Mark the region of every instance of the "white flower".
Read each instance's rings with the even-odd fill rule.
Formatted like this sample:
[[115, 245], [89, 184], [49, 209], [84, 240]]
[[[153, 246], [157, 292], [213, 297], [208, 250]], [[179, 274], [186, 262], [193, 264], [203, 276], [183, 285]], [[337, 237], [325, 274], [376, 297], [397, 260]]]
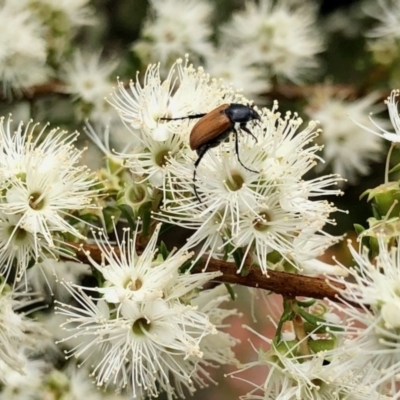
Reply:
[[0, 362], [0, 373], [2, 384], [2, 389], [0, 392], [0, 400], [17, 400], [41, 398], [43, 393], [42, 388], [42, 384], [50, 365], [42, 360], [29, 360], [26, 355], [21, 352], [18, 357], [23, 360], [23, 368], [19, 371], [13, 370], [1, 357]]
[[93, 17], [93, 11], [89, 5], [90, 1], [88, 0], [60, 0], [56, 1], [50, 0], [22, 0], [15, 2], [12, 0], [5, 0], [13, 10], [18, 11], [29, 9], [41, 23], [47, 25], [50, 30], [54, 29], [57, 23], [58, 35], [61, 36], [71, 29], [73, 27], [91, 24], [94, 22]]
[[[46, 378], [42, 385], [42, 398], [46, 398], [52, 399], [55, 393], [62, 393], [62, 398], [66, 400], [76, 400], [83, 398], [86, 400], [121, 400], [131, 398], [127, 396], [119, 395], [115, 393], [111, 394], [107, 391], [97, 389], [92, 380], [89, 371], [85, 368], [79, 368], [74, 363], [70, 364], [62, 371], [54, 369], [46, 375]], [[142, 396], [138, 396], [141, 400]]]
[[390, 120], [391, 123], [394, 129], [394, 132], [390, 132], [383, 128], [378, 125], [370, 115], [370, 121], [378, 128], [378, 132], [360, 123], [356, 120], [354, 120], [355, 123], [365, 130], [373, 134], [381, 137], [393, 143], [400, 143], [400, 118], [398, 110], [398, 104], [397, 100], [396, 100], [400, 93], [400, 90], [392, 90], [391, 94], [385, 102], [387, 104]]
[[211, 31], [212, 8], [208, 1], [200, 0], [151, 0], [150, 5], [149, 16], [146, 20], [141, 34], [143, 38], [138, 41], [133, 45], [132, 50], [136, 52], [144, 63], [160, 61], [164, 68], [169, 67], [176, 58], [182, 56], [188, 52], [194, 60], [202, 57], [206, 57], [213, 49], [210, 41]]
[[373, 29], [368, 32], [367, 36], [379, 38], [380, 37], [389, 37], [400, 38], [400, 4], [395, 0], [380, 0], [376, 2], [372, 2], [366, 6], [364, 12], [371, 16], [379, 21], [379, 24]]
[[289, 113], [282, 119], [275, 106], [272, 110], [262, 109], [262, 121], [259, 125], [255, 124], [250, 128], [257, 139], [257, 144], [251, 135], [239, 136], [240, 163], [236, 154], [234, 135], [230, 136], [230, 141], [208, 151], [197, 168], [195, 187], [201, 202], [197, 200], [194, 191], [193, 167], [194, 159], [188, 155], [184, 164], [171, 160], [170, 168], [173, 178], [168, 187], [168, 194], [158, 218], [196, 231], [190, 240], [190, 245], [195, 246], [205, 240], [200, 255], [210, 247], [211, 255], [230, 245], [233, 251], [242, 248], [244, 253], [242, 267], [247, 255], [254, 255], [265, 274], [267, 269], [267, 255], [274, 250], [295, 263], [305, 261], [304, 254], [297, 260], [293, 242], [303, 233], [303, 240], [313, 240], [314, 235], [318, 236], [319, 250], [322, 251], [335, 240], [328, 235], [321, 235], [323, 226], [331, 221], [328, 215], [337, 209], [329, 203], [312, 199], [318, 196], [330, 194], [336, 195], [341, 192], [329, 187], [338, 183], [338, 178], [334, 176], [326, 176], [310, 181], [304, 180], [304, 175], [315, 165], [318, 158], [315, 154], [320, 148], [315, 145], [309, 145], [317, 135], [314, 122], [300, 132], [298, 128], [302, 121]]
[[243, 102], [242, 96], [234, 92], [232, 88], [221, 86], [220, 82], [211, 79], [202, 68], [196, 69], [186, 61], [178, 60], [164, 81], [160, 77], [160, 65], [151, 65], [147, 70], [143, 85], [139, 81], [130, 83], [129, 89], [126, 89], [121, 82], [118, 89], [113, 95], [110, 101], [118, 111], [123, 121], [131, 129], [133, 145], [120, 154], [138, 181], [147, 181], [155, 187], [164, 188], [170, 184], [173, 177], [171, 173], [171, 160], [176, 160], [181, 166], [185, 163], [184, 158], [187, 153], [195, 154], [189, 147], [189, 138], [191, 130], [197, 119], [180, 119], [172, 121], [165, 121], [160, 118], [179, 118], [195, 114], [204, 114], [214, 109], [224, 103]]
[[117, 65], [115, 60], [102, 61], [100, 52], [84, 53], [80, 51], [76, 51], [73, 56], [71, 61], [64, 63], [63, 68], [64, 79], [66, 86], [64, 90], [68, 93], [72, 94], [81, 99], [85, 102], [83, 108], [88, 110], [90, 104], [90, 116], [91, 120], [107, 122], [116, 115], [115, 111], [104, 98], [111, 92], [112, 88], [110, 77]]
[[[179, 252], [170, 255], [165, 261], [161, 255], [155, 258], [157, 239], [161, 224], [159, 224], [148, 243], [144, 252], [138, 255], [135, 248], [136, 244], [137, 230], [134, 234], [134, 238], [130, 238], [130, 229], [125, 229], [121, 240], [117, 242], [119, 250], [117, 254], [108, 241], [103, 241], [103, 235], [101, 230], [95, 240], [102, 253], [102, 263], [100, 264], [91, 258], [90, 253], [87, 254], [90, 262], [103, 276], [105, 281], [102, 287], [97, 288], [98, 292], [103, 294], [103, 299], [110, 303], [120, 303], [130, 299], [139, 302], [149, 301], [161, 298], [168, 300], [179, 297], [190, 291], [190, 286], [195, 287], [201, 285], [202, 278], [198, 275], [193, 278], [188, 275], [179, 276], [179, 267], [193, 255], [189, 253]], [[204, 274], [204, 279], [208, 280], [209, 276]]]
[[0, 79], [2, 83], [4, 92], [9, 93], [10, 89], [21, 89], [45, 82], [48, 77], [48, 70], [46, 66], [47, 51], [46, 53], [45, 31], [26, 9], [22, 9], [15, 11], [9, 0], [0, 7], [0, 23], [2, 27], [2, 32], [0, 40]]
[[[20, 220], [19, 216], [13, 215], [8, 215], [0, 211], [0, 274], [7, 278], [14, 267], [15, 269], [15, 278], [18, 282], [22, 277], [31, 260], [40, 261], [49, 258], [56, 258], [63, 253], [61, 246], [52, 247], [48, 244], [42, 235], [33, 233], [20, 226]], [[59, 244], [59, 240], [54, 237], [54, 241]]]
[[86, 275], [90, 275], [90, 270], [87, 264], [70, 261], [58, 261], [54, 259], [47, 258], [42, 261], [44, 262], [37, 263], [27, 271], [27, 280], [32, 288], [36, 292], [40, 293], [48, 298], [51, 296], [52, 300], [57, 299], [60, 301], [67, 301], [69, 296], [69, 292], [65, 290], [64, 286], [59, 284], [60, 279], [62, 279], [73, 283], [77, 283], [79, 279]]
[[[322, 131], [320, 139], [324, 145], [324, 158], [327, 164], [331, 166], [333, 172], [340, 175], [351, 183], [355, 183], [357, 179], [357, 175], [366, 175], [370, 172], [369, 162], [379, 160], [383, 150], [383, 141], [377, 136], [365, 137], [365, 131], [359, 126], [368, 124], [367, 109], [372, 110], [379, 111], [381, 108], [373, 105], [379, 97], [375, 92], [365, 97], [352, 102], [346, 99], [346, 94], [339, 94], [334, 97], [330, 94], [329, 88], [322, 88], [311, 98], [307, 112], [312, 119], [317, 120], [321, 123]], [[381, 124], [385, 124], [385, 120], [377, 119]], [[358, 126], [355, 126], [353, 120], [358, 121]]]
[[125, 159], [125, 164], [137, 177], [142, 177], [141, 181], [148, 181], [153, 187], [160, 188], [164, 188], [167, 182], [171, 181], [171, 176], [169, 160], [174, 157], [178, 162], [182, 162], [182, 157], [181, 152], [187, 145], [183, 136], [175, 135], [171, 135], [162, 140], [155, 140], [149, 136], [144, 137], [141, 144], [134, 147], [127, 152], [121, 153], [121, 157]]
[[216, 49], [211, 53], [207, 55], [206, 62], [206, 69], [211, 75], [217, 78], [221, 78], [225, 82], [244, 94], [248, 98], [255, 100], [259, 98], [261, 94], [266, 93], [270, 88], [270, 84], [269, 79], [265, 76], [261, 67], [254, 65], [248, 60], [246, 48], [236, 47], [226, 49], [224, 45]]
[[[240, 96], [236, 96], [233, 90], [228, 87], [221, 86], [219, 82], [211, 79], [209, 75], [201, 68], [196, 69], [186, 60], [184, 64], [182, 59], [178, 59], [171, 69], [166, 79], [162, 81], [160, 75], [160, 65], [150, 65], [147, 70], [142, 85], [137, 77], [136, 82], [131, 81], [127, 90], [121, 81], [116, 92], [112, 95], [110, 102], [118, 111], [122, 119], [127, 125], [135, 130], [140, 130], [139, 134], [143, 137], [149, 136], [157, 141], [164, 141], [174, 134], [186, 136], [187, 143], [190, 129], [197, 120], [164, 121], [160, 118], [178, 118], [187, 116], [192, 114], [207, 113], [223, 103], [229, 103], [237, 101]], [[132, 134], [138, 135], [137, 131]]]
[[[340, 292], [340, 296], [349, 307], [344, 308], [338, 304], [334, 306], [347, 316], [346, 328], [343, 333], [348, 338], [342, 351], [350, 355], [350, 362], [353, 369], [358, 369], [363, 376], [363, 382], [384, 393], [392, 395], [394, 399], [400, 399], [400, 391], [398, 391], [398, 384], [400, 373], [400, 336], [399, 332], [400, 308], [400, 253], [398, 248], [393, 247], [389, 249], [384, 236], [378, 235], [379, 254], [375, 260], [370, 260], [368, 249], [361, 249], [359, 253], [349, 245], [351, 253], [358, 268], [348, 270], [353, 280], [349, 282], [342, 279], [337, 279], [344, 287]], [[349, 302], [360, 304], [359, 308], [352, 306]]]
[[78, 136], [77, 132], [68, 135], [55, 129], [46, 133], [46, 126], [35, 137], [35, 131], [39, 125], [30, 123], [24, 128], [20, 123], [16, 132], [12, 133], [10, 119], [6, 126], [2, 118], [0, 128], [0, 145], [3, 155], [0, 161], [0, 186], [2, 190], [0, 209], [4, 214], [20, 218], [13, 233], [18, 233], [20, 229], [25, 230], [35, 235], [35, 252], [38, 248], [38, 241], [41, 236], [50, 247], [54, 245], [56, 233], [68, 233], [78, 237], [84, 237], [68, 219], [74, 219], [72, 213], [88, 208], [95, 208], [93, 201], [98, 191], [94, 189], [95, 181], [86, 167], [78, 164], [83, 151], [78, 150], [73, 144]]
[[[38, 299], [28, 294], [16, 291], [18, 289], [13, 289], [2, 283], [0, 289], [0, 360], [18, 373], [23, 374], [26, 362], [23, 351], [28, 350], [33, 350], [39, 338], [42, 338], [47, 334], [43, 329], [42, 325], [27, 317], [23, 312], [19, 312], [19, 310], [35, 303]], [[6, 377], [2, 374], [0, 374], [1, 378], [5, 381]]]
[[234, 364], [238, 365], [239, 361], [237, 360], [232, 348], [237, 345], [240, 341], [226, 332], [222, 331], [223, 328], [227, 328], [226, 319], [233, 316], [238, 317], [242, 316], [234, 309], [225, 309], [221, 308], [221, 304], [230, 300], [230, 297], [227, 293], [227, 289], [225, 285], [219, 285], [212, 289], [201, 291], [191, 302], [192, 305], [197, 306], [200, 310], [208, 315], [211, 323], [218, 329], [218, 333], [214, 335], [204, 337], [200, 344], [203, 355], [200, 364], [217, 366], [216, 365]]
[[178, 302], [169, 302], [159, 299], [142, 303], [128, 300], [123, 303], [117, 308], [113, 308], [101, 299], [96, 303], [82, 292], [74, 290], [74, 296], [84, 308], [72, 308], [66, 304], [56, 311], [69, 317], [66, 327], [70, 332], [70, 339], [80, 336], [84, 339], [89, 338], [90, 342], [82, 342], [69, 352], [70, 356], [88, 356], [102, 348], [102, 359], [92, 368], [98, 385], [116, 384], [120, 389], [129, 384], [134, 387], [142, 386], [153, 396], [158, 393], [157, 385], [166, 390], [172, 391], [167, 377], [169, 373], [184, 375], [186, 384], [190, 387], [190, 374], [184, 368], [177, 368], [170, 355], [186, 357], [190, 356], [201, 357], [199, 344], [203, 337], [214, 332], [215, 328], [210, 324], [206, 315]]
[[[56, 308], [58, 313], [67, 317], [67, 321], [63, 325], [70, 334], [59, 341], [68, 343], [71, 339], [75, 345], [68, 353], [69, 356], [83, 357], [84, 361], [93, 356], [99, 357], [97, 362], [91, 361], [98, 385], [115, 384], [119, 389], [129, 385], [135, 397], [137, 387], [142, 386], [148, 395], [156, 396], [160, 389], [172, 393], [173, 389], [170, 382], [169, 374], [174, 375], [180, 383], [192, 391], [191, 376], [202, 355], [201, 344], [204, 337], [217, 332], [208, 315], [188, 302], [196, 296], [196, 290], [211, 279], [220, 275], [219, 273], [179, 274], [179, 269], [189, 256], [182, 250], [163, 260], [161, 256], [155, 257], [155, 247], [158, 227], [143, 253], [138, 257], [135, 249], [137, 231], [133, 240], [129, 242], [127, 230], [121, 242], [117, 242], [119, 257], [107, 239], [102, 244], [99, 238], [95, 242], [100, 246], [104, 260], [102, 264], [97, 263], [88, 256], [92, 264], [103, 274], [105, 281], [103, 287], [91, 288], [92, 291], [103, 295], [102, 299], [96, 299], [85, 294], [82, 287], [64, 282], [71, 295], [80, 303], [80, 308], [64, 304]], [[185, 362], [190, 356], [191, 362]]]
[[370, 390], [366, 391], [365, 385], [359, 385], [358, 377], [349, 367], [345, 359], [341, 358], [340, 353], [332, 352], [327, 353], [321, 352], [315, 354], [301, 355], [301, 342], [282, 341], [278, 343], [274, 340], [258, 335], [263, 340], [271, 347], [266, 352], [262, 349], [258, 350], [258, 361], [247, 364], [235, 374], [253, 367], [262, 367], [267, 368], [265, 381], [260, 386], [253, 382], [254, 389], [246, 395], [241, 397], [244, 400], [262, 400], [266, 399], [283, 400], [336, 400], [345, 399], [363, 400], [372, 399], [377, 400], [381, 399], [380, 394]]
[[309, 70], [317, 66], [315, 55], [323, 50], [321, 33], [315, 31], [316, 9], [311, 2], [297, 2], [281, 1], [276, 3], [269, 0], [261, 0], [258, 5], [255, 1], [245, 1], [245, 10], [234, 13], [232, 20], [222, 27], [222, 44], [229, 47], [240, 48], [248, 63], [256, 64], [264, 66], [269, 70], [269, 77], [275, 76], [282, 77], [298, 82]]
[[71, 61], [63, 66], [65, 76], [66, 92], [77, 96], [90, 103], [94, 103], [99, 100], [99, 97], [105, 97], [111, 90], [111, 82], [109, 81], [109, 77], [116, 67], [116, 61], [110, 60], [101, 62], [101, 55], [99, 52], [87, 53], [83, 53], [79, 50], [74, 53]]

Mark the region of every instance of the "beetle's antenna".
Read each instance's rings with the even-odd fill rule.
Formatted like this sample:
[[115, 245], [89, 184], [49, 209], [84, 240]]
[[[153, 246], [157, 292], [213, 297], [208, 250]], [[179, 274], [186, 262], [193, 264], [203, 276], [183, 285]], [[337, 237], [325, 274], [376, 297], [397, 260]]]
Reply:
[[204, 117], [206, 114], [204, 113], [202, 114], [196, 114], [190, 115], [183, 117], [174, 118], [170, 118], [162, 117], [164, 118], [159, 118], [159, 120], [163, 120], [170, 121], [175, 120], [192, 119], [196, 119]]
[[[235, 137], [235, 149], [239, 163], [247, 170], [251, 172], [257, 173], [259, 172], [251, 169], [250, 169], [243, 164], [240, 158], [239, 153], [238, 134], [237, 130], [234, 127], [233, 130]], [[242, 126], [242, 129], [249, 133], [254, 137], [254, 136], [246, 127], [244, 130]]]

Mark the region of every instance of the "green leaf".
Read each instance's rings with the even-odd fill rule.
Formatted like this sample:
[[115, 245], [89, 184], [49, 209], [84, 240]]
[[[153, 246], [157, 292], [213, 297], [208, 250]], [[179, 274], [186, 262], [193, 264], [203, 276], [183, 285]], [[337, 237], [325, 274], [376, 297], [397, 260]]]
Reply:
[[118, 208], [121, 212], [125, 219], [126, 219], [131, 230], [134, 231], [136, 230], [136, 222], [133, 217], [133, 211], [131, 207], [125, 204], [122, 204], [117, 206]]
[[152, 220], [151, 215], [151, 203], [147, 203], [140, 207], [140, 213], [142, 220], [142, 233], [143, 237], [148, 237], [150, 233], [151, 223]]
[[308, 345], [313, 352], [314, 353], [323, 352], [327, 351], [334, 350], [336, 345], [336, 340], [334, 339], [321, 339], [317, 340], [310, 340], [308, 341]]
[[162, 240], [159, 247], [159, 251], [162, 256], [164, 261], [168, 258], [169, 252], [164, 242]]
[[374, 218], [379, 219], [377, 220], [381, 220], [382, 218], [381, 214], [380, 214], [379, 210], [375, 204], [372, 204], [372, 210]]
[[354, 223], [356, 224], [353, 224], [355, 231], [357, 234], [358, 235], [359, 235], [366, 230], [365, 229], [361, 224]]
[[109, 232], [113, 231], [114, 227], [113, 220], [119, 218], [121, 214], [121, 210], [118, 208], [109, 206], [104, 208], [103, 207], [102, 213], [103, 211], [103, 218], [105, 225], [106, 231]]
[[243, 250], [240, 248], [239, 248], [235, 250], [232, 255], [234, 255], [233, 256], [237, 269], [239, 269], [242, 263], [243, 259]]
[[170, 229], [175, 226], [175, 225], [163, 222], [161, 227], [160, 230], [159, 236], [160, 236], [166, 232]]
[[236, 299], [236, 294], [233, 289], [231, 285], [227, 283], [224, 284], [232, 300], [235, 301]]
[[284, 323], [288, 321], [293, 320], [295, 314], [293, 310], [293, 300], [284, 298], [283, 301], [283, 312], [278, 323], [277, 330], [276, 328], [275, 338], [279, 338], [278, 342], [280, 342], [282, 328]]
[[183, 263], [179, 269], [179, 272], [182, 274], [187, 273], [185, 272], [189, 271], [194, 268], [199, 264], [200, 260], [199, 259], [196, 263], [192, 263], [192, 261], [191, 260], [187, 260], [187, 261]]
[[397, 172], [400, 171], [400, 163], [398, 164], [391, 169], [390, 168], [389, 173]]
[[315, 299], [309, 299], [307, 300], [297, 300], [297, 304], [301, 307], [305, 308], [310, 307], [315, 304], [317, 300]]
[[324, 319], [310, 314], [303, 309], [299, 308], [296, 310], [301, 317], [306, 321], [313, 325], [317, 328], [318, 327], [325, 326], [326, 331], [334, 331], [339, 332], [343, 331], [343, 328], [336, 326], [332, 326], [327, 323]]

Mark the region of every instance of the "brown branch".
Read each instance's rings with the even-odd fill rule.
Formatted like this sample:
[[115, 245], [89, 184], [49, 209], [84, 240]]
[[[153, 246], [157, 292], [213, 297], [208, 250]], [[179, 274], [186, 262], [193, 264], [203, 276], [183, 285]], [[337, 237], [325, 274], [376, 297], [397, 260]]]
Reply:
[[[225, 262], [220, 260], [212, 259], [207, 266], [207, 271], [219, 271], [224, 274], [216, 280], [224, 283], [239, 284], [244, 286], [258, 288], [271, 291], [277, 294], [283, 295], [286, 297], [295, 297], [299, 296], [320, 299], [329, 299], [334, 301], [338, 301], [338, 291], [334, 289], [331, 285], [335, 285], [340, 289], [344, 289], [344, 285], [334, 284], [328, 284], [326, 279], [306, 276], [302, 275], [270, 270], [265, 276], [260, 269], [255, 267], [250, 267], [245, 277], [237, 273], [237, 268], [233, 263]], [[203, 261], [201, 266], [197, 267], [193, 272], [200, 272], [205, 265]]]
[[[249, 267], [246, 276], [237, 273], [237, 269], [235, 264], [214, 259], [211, 259], [207, 267], [207, 272], [222, 271], [222, 276], [217, 278], [215, 281], [232, 284], [237, 284], [249, 287], [258, 288], [271, 291], [286, 297], [295, 297], [299, 296], [317, 299], [328, 299], [334, 301], [341, 301], [337, 294], [340, 289], [344, 289], [344, 285], [332, 282], [328, 283], [327, 279], [306, 276], [302, 275], [270, 270], [266, 277], [258, 267]], [[85, 253], [89, 251], [91, 258], [99, 262], [101, 261], [101, 250], [95, 245], [91, 245], [83, 244], [80, 247], [82, 251], [77, 252], [77, 258], [81, 261], [87, 263], [88, 259]], [[191, 271], [195, 273], [202, 272], [206, 263], [207, 257], [203, 257], [198, 266]], [[114, 248], [117, 255], [118, 255], [118, 248]]]

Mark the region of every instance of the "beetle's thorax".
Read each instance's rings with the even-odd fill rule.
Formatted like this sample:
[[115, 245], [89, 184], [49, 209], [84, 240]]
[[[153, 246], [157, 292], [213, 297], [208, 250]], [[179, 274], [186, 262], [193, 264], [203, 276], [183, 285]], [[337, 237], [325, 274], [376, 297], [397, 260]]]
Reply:
[[228, 108], [224, 110], [225, 115], [226, 114], [233, 124], [236, 123], [246, 123], [251, 119], [253, 119], [252, 115], [251, 110], [248, 106], [242, 105], [243, 104], [232, 103]]

